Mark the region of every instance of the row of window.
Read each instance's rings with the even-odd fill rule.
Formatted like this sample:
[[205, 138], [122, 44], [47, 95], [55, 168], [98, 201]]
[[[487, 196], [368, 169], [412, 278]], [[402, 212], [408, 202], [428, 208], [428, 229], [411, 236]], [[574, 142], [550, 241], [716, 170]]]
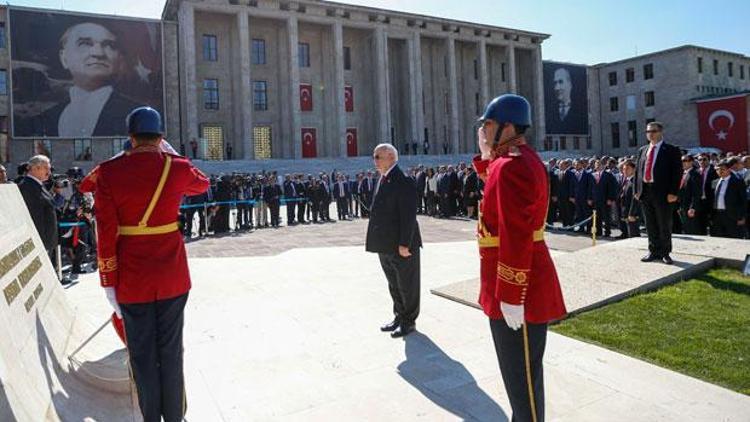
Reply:
[[[544, 151], [556, 151], [563, 150], [563, 151], [568, 149], [568, 137], [564, 136], [560, 136], [558, 142], [553, 142], [553, 138], [551, 136], [547, 136], [544, 140]], [[583, 137], [585, 144], [585, 149], [589, 150], [593, 149], [592, 141], [591, 137], [587, 136], [582, 137], [578, 136], [574, 136], [569, 139], [572, 141], [572, 146], [571, 144], [573, 150], [581, 150], [581, 141]]]
[[[713, 58], [712, 63], [712, 71], [713, 75], [719, 75], [719, 70], [720, 66], [719, 64], [719, 60]], [[726, 68], [728, 77], [734, 77], [734, 71], [735, 67], [733, 62], [727, 62]], [[703, 73], [704, 69], [704, 63], [702, 57], [697, 57], [697, 67], [698, 73]], [[739, 78], [745, 80], [745, 65], [739, 65]]]
[[[645, 107], [653, 107], [655, 104], [655, 91], [645, 91], [644, 94], [644, 103]], [[625, 97], [626, 101], [627, 110], [631, 111], [635, 110], [636, 106], [635, 101], [635, 95], [629, 95]], [[619, 99], [618, 97], [610, 97], [610, 112], [616, 112], [620, 110]]]
[[[216, 79], [204, 79], [203, 84], [203, 95], [204, 109], [209, 110], [219, 110], [219, 81]], [[268, 85], [267, 81], [261, 80], [256, 80], [252, 82], [253, 96], [253, 107], [255, 111], [264, 111], [268, 110]], [[304, 85], [301, 94], [301, 111], [312, 111], [312, 87], [308, 85]], [[354, 112], [354, 96], [352, 88], [348, 86], [345, 89], [345, 110], [348, 112]], [[477, 110], [478, 108], [478, 93], [477, 95]]]
[[720, 87], [701, 85], [696, 85], [696, 91], [698, 92], [710, 94], [730, 94], [742, 92], [739, 90], [734, 88]]
[[[637, 121], [633, 120], [627, 121], [627, 135], [628, 147], [638, 147]], [[620, 122], [612, 122], [610, 125], [611, 138], [612, 142], [612, 148], [621, 148], [621, 139]], [[643, 127], [656, 120], [653, 118], [647, 118]]]
[[[653, 64], [650, 63], [643, 66], [643, 80], [649, 80], [654, 78], [654, 71]], [[625, 69], [625, 82], [630, 83], [635, 81], [635, 68], [631, 67]], [[613, 71], [608, 73], [609, 86], [616, 86], [618, 83], [618, 71]]]
[[[204, 34], [202, 40], [202, 49], [204, 61], [209, 61], [214, 62], [218, 61], [218, 41], [216, 35]], [[267, 64], [267, 60], [266, 43], [264, 39], [259, 39], [253, 38], [251, 45], [251, 60], [253, 65], [263, 65]], [[299, 67], [304, 68], [310, 67], [310, 44], [301, 42], [298, 45], [298, 59]], [[343, 50], [344, 70], [351, 70], [351, 48], [344, 45]]]

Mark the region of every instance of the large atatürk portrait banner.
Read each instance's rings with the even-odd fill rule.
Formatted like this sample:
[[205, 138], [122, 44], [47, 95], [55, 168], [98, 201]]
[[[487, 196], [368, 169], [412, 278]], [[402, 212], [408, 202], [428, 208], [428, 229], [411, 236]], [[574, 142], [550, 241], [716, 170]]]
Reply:
[[76, 138], [126, 136], [125, 120], [128, 113], [137, 106], [149, 105], [163, 113], [162, 39], [160, 22], [92, 16], [20, 9], [10, 9], [13, 112], [13, 136], [18, 137]]
[[550, 135], [585, 135], [589, 134], [588, 115], [587, 82], [587, 66], [550, 62], [544, 62], [543, 67], [545, 106], [545, 115], [546, 133]]

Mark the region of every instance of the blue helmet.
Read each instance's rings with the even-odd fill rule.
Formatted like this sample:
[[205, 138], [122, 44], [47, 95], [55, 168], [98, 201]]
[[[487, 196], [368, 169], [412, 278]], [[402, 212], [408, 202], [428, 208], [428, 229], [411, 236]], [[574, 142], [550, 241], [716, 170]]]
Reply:
[[479, 119], [480, 122], [490, 119], [500, 124], [507, 123], [522, 126], [532, 126], [531, 111], [531, 107], [528, 101], [523, 96], [512, 94], [504, 94], [494, 99], [487, 105], [483, 115]]
[[147, 134], [162, 134], [162, 121], [159, 112], [148, 106], [142, 106], [136, 108], [130, 112], [126, 119], [127, 128], [130, 135]]

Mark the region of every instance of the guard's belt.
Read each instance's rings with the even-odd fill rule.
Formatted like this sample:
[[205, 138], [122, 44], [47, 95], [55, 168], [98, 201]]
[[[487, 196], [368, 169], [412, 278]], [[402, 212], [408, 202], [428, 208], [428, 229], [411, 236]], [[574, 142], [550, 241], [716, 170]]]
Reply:
[[171, 165], [172, 157], [166, 154], [163, 170], [159, 181], [155, 191], [143, 216], [137, 226], [118, 226], [118, 231], [119, 235], [128, 236], [153, 235], [169, 233], [179, 230], [178, 222], [175, 222], [159, 226], [147, 226], [147, 223], [160, 197], [168, 176]]
[[[478, 244], [480, 248], [495, 248], [499, 247], [499, 236], [485, 236], [477, 238]], [[539, 242], [544, 241], [544, 229], [540, 229], [533, 232], [533, 242]]]

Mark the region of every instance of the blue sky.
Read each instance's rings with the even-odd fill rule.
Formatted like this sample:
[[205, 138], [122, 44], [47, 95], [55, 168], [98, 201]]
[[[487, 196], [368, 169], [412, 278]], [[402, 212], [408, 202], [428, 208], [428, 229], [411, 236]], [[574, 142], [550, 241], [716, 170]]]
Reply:
[[[588, 64], [612, 61], [686, 44], [693, 44], [741, 53], [750, 56], [750, 0], [683, 1], [673, 0], [598, 0], [526, 0], [522, 1], [488, 0], [348, 0], [347, 3], [376, 7], [535, 31], [551, 34], [551, 38], [543, 44], [543, 59]], [[9, 0], [10, 5], [28, 6], [155, 18], [160, 17], [165, 0]]]

